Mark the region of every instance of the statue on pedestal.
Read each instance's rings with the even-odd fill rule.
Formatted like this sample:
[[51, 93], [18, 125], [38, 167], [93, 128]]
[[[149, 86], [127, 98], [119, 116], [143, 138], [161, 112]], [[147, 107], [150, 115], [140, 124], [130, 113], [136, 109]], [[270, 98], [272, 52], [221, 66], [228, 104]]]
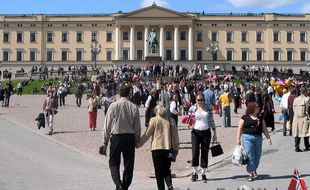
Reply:
[[153, 28], [148, 37], [146, 41], [148, 44], [149, 52], [152, 53], [157, 53], [158, 45], [157, 33], [156, 32], [154, 29], [155, 28]]

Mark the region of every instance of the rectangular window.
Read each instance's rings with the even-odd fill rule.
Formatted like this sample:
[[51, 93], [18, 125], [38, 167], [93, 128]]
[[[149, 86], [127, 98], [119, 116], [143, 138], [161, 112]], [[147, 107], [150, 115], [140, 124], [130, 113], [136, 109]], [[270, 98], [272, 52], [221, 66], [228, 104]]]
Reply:
[[53, 61], [53, 51], [49, 50], [48, 52], [47, 50], [47, 56], [46, 54], [47, 61]]
[[280, 42], [280, 32], [274, 32], [273, 35], [273, 41], [276, 42]]
[[242, 50], [242, 61], [247, 61], [248, 59], [248, 51], [246, 50]]
[[242, 32], [241, 35], [241, 41], [243, 42], [247, 42], [248, 40], [247, 34], [249, 33], [246, 32]]
[[21, 50], [17, 50], [16, 55], [16, 61], [22, 61], [23, 59], [22, 54], [23, 56], [23, 51]]
[[233, 51], [231, 50], [227, 50], [227, 56], [226, 54], [227, 58], [227, 61], [232, 61], [233, 59]]
[[186, 32], [185, 31], [181, 31], [180, 34], [180, 40], [186, 40]]
[[217, 32], [212, 32], [211, 37], [211, 41], [215, 41], [214, 42], [218, 41], [217, 36]]
[[62, 42], [68, 42], [68, 33], [67, 32], [63, 32], [62, 35]]
[[141, 31], [137, 31], [137, 40], [141, 41], [142, 39], [143, 41], [143, 32]]
[[293, 33], [291, 32], [287, 32], [287, 42], [293, 42]]
[[68, 51], [66, 50], [62, 50], [62, 54], [60, 55], [62, 55], [62, 59], [60, 60], [64, 61], [67, 61], [68, 60], [67, 57]]
[[263, 51], [261, 50], [257, 50], [256, 53], [257, 58], [255, 59], [258, 61], [263, 61]]
[[300, 53], [300, 60], [302, 61], [306, 61], [306, 51], [305, 50], [301, 50]]
[[123, 50], [123, 60], [129, 60], [129, 51], [127, 50]]
[[10, 33], [7, 32], [3, 33], [3, 41], [4, 43], [8, 43], [9, 41], [9, 34]]
[[202, 60], [203, 53], [202, 55], [203, 52], [200, 50], [198, 50], [197, 53], [197, 60], [200, 61]]
[[262, 36], [262, 32], [256, 32], [256, 42], [262, 42], [263, 41]]
[[196, 34], [197, 38], [196, 36], [196, 41], [201, 42], [202, 40], [202, 32], [197, 32], [197, 36]]
[[124, 31], [123, 34], [123, 38], [124, 42], [125, 40], [129, 40], [129, 32], [128, 31]]
[[98, 40], [97, 37], [97, 32], [92, 32], [91, 41], [97, 41]]
[[142, 60], [143, 58], [143, 51], [141, 50], [137, 50], [137, 60]]
[[166, 40], [172, 40], [172, 32], [170, 31], [166, 31]]
[[30, 53], [30, 61], [36, 61], [36, 51], [35, 50], [31, 50]]
[[306, 32], [300, 32], [300, 42], [306, 42]]
[[9, 61], [9, 51], [3, 51], [3, 61]]
[[107, 37], [106, 35], [107, 42], [111, 42], [112, 40], [112, 33], [111, 32], [107, 32]]
[[23, 42], [23, 33], [22, 32], [18, 32], [17, 35], [17, 42], [19, 43]]
[[172, 60], [172, 50], [171, 49], [167, 49], [166, 52], [166, 59], [168, 60]]
[[232, 32], [227, 32], [226, 35], [226, 41], [228, 42], [232, 42]]
[[76, 42], [83, 42], [83, 36], [82, 32], [77, 32], [76, 37]]
[[287, 53], [287, 61], [293, 61], [293, 51], [292, 50], [288, 50]]
[[112, 51], [108, 50], [110, 51], [106, 51], [106, 57], [107, 61], [111, 61], [112, 59]]
[[280, 61], [280, 51], [278, 50], [274, 50], [274, 54], [273, 52], [274, 56], [274, 61]]
[[77, 50], [76, 53], [76, 61], [82, 61], [83, 57], [83, 51], [81, 50]]
[[48, 32], [47, 35], [47, 42], [53, 42], [53, 33], [52, 32]]
[[180, 59], [182, 60], [186, 60], [186, 50], [182, 49], [180, 51]]
[[36, 33], [35, 32], [31, 32], [30, 35], [30, 42], [33, 42], [31, 43], [36, 42]]

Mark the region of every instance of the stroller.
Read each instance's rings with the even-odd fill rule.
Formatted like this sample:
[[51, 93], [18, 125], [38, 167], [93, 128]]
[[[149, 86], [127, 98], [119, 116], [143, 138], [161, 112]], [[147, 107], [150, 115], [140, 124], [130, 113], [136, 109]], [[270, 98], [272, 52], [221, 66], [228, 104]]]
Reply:
[[37, 124], [39, 130], [41, 127], [45, 128], [45, 117], [44, 113], [40, 113], [36, 119], [34, 120], [37, 121]]

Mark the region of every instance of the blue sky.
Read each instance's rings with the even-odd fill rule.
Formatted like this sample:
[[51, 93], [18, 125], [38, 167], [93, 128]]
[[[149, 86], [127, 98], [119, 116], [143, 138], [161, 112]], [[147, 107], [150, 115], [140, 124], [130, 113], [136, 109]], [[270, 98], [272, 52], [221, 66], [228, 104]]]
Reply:
[[[130, 12], [146, 6], [150, 6], [154, 0], [0, 0], [0, 14], [35, 14], [39, 13], [48, 14], [54, 14], [85, 13], [114, 13], [120, 10], [124, 12]], [[280, 13], [310, 13], [310, 0], [155, 0], [156, 4], [176, 11], [183, 12], [191, 11], [193, 12], [218, 13], [227, 13], [231, 12], [236, 13], [246, 13], [250, 12], [255, 13], [269, 13], [273, 12]]]

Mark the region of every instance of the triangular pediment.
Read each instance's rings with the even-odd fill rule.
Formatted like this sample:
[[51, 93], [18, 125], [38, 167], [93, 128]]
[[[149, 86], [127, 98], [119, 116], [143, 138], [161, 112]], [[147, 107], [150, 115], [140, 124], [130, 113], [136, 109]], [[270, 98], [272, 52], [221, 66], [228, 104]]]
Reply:
[[160, 17], [165, 18], [188, 18], [193, 18], [192, 16], [185, 14], [181, 13], [168, 9], [154, 5], [151, 6], [147, 7], [128, 13], [120, 16], [118, 17], [121, 18], [152, 18], [152, 17], [156, 18]]

